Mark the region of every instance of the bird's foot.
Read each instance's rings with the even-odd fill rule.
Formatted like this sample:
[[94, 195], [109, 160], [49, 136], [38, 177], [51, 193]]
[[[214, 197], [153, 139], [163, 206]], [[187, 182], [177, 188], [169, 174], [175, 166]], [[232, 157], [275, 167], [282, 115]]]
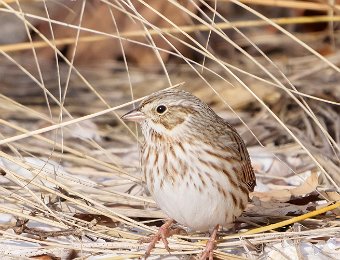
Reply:
[[213, 251], [215, 247], [215, 242], [219, 225], [217, 225], [214, 229], [209, 239], [203, 252], [199, 255], [198, 259], [201, 260], [206, 260], [208, 258], [209, 260], [213, 260]]
[[171, 225], [175, 222], [173, 221], [175, 220], [169, 219], [160, 227], [157, 233], [149, 237], [140, 239], [140, 242], [149, 243], [149, 244], [145, 253], [144, 257], [147, 258], [155, 247], [156, 243], [161, 239], [163, 243], [166, 250], [170, 253], [170, 249], [168, 243], [167, 238], [173, 236], [171, 235], [177, 234], [182, 230], [178, 228], [171, 230], [170, 229]]

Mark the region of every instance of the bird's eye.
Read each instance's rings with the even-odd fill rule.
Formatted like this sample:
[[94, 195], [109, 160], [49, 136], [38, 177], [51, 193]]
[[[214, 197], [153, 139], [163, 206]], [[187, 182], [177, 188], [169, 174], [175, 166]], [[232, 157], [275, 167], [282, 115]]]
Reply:
[[167, 110], [166, 106], [162, 105], [159, 105], [156, 109], [156, 110], [158, 114], [162, 114]]

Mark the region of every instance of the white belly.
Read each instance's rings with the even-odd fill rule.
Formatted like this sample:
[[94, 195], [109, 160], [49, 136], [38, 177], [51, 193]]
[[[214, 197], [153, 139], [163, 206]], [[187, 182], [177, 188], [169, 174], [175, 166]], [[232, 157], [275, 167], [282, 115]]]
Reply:
[[[157, 204], [167, 215], [168, 217], [189, 228], [196, 231], [207, 231], [213, 228], [217, 225], [226, 226], [226, 224], [230, 223], [243, 212], [241, 209], [235, 209], [235, 206], [230, 194], [224, 195], [214, 186], [207, 184], [208, 185], [200, 190], [193, 186], [193, 181], [187, 183], [188, 179], [183, 179], [183, 181], [177, 182], [175, 186], [170, 182], [164, 182], [161, 188], [160, 182], [156, 180], [151, 193]], [[247, 200], [247, 196], [239, 199]]]

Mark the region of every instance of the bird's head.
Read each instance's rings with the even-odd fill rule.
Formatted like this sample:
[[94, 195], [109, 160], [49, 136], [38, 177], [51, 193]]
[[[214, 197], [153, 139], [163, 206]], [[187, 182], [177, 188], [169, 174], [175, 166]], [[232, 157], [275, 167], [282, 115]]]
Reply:
[[[153, 131], [163, 136], [164, 137], [175, 138], [179, 140], [187, 136], [197, 128], [197, 125], [201, 126], [205, 124], [206, 118], [204, 117], [214, 116], [215, 114], [208, 106], [196, 97], [186, 91], [180, 90], [166, 90], [157, 92], [145, 98], [137, 108], [129, 112], [122, 117], [123, 120], [133, 121], [140, 123], [144, 136], [147, 138], [149, 134]], [[205, 111], [204, 115], [202, 115], [202, 111]]]

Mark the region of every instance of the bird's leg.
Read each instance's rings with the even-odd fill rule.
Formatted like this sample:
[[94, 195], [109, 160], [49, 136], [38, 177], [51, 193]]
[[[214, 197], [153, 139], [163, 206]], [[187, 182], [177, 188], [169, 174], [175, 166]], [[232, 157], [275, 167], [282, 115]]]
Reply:
[[213, 251], [215, 247], [215, 242], [219, 225], [216, 225], [215, 228], [214, 228], [209, 240], [208, 241], [204, 250], [200, 255], [199, 258], [200, 260], [204, 260], [208, 258], [210, 259], [208, 260], [213, 260]]
[[163, 243], [166, 249], [166, 250], [170, 252], [170, 247], [169, 249], [167, 238], [173, 235], [178, 233], [180, 229], [178, 229], [170, 230], [170, 226], [174, 223], [174, 220], [173, 219], [169, 219], [161, 226], [156, 234], [149, 237], [150, 238], [144, 239], [143, 238], [142, 242], [149, 242], [149, 244], [145, 253], [145, 258], [147, 258], [150, 254], [153, 248], [154, 250], [156, 243], [160, 240], [162, 240]]

